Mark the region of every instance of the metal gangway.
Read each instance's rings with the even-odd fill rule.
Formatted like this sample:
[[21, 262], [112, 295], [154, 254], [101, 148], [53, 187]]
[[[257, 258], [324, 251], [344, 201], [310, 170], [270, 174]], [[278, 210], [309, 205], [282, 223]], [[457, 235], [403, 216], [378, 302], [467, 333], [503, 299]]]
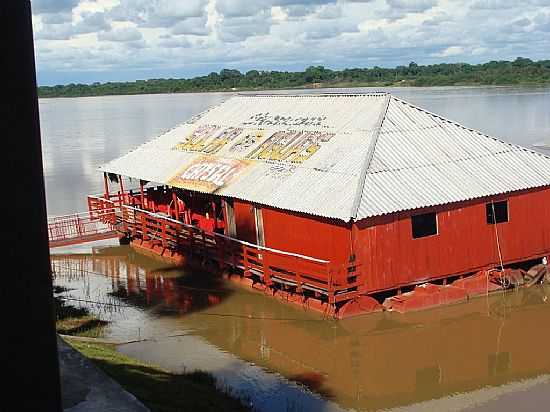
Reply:
[[117, 237], [116, 224], [116, 220], [114, 210], [103, 210], [100, 217], [97, 212], [82, 212], [65, 215], [48, 217], [48, 235], [50, 248], [74, 245]]

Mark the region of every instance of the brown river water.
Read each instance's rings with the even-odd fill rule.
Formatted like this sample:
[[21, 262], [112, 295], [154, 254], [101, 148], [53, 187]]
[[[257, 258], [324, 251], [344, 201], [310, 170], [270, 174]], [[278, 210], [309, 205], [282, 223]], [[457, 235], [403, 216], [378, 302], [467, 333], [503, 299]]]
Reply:
[[[486, 411], [549, 410], [550, 395], [550, 327], [550, 287], [537, 287], [474, 299], [467, 303], [407, 314], [383, 313], [336, 321], [219, 279], [204, 269], [178, 269], [138, 254], [131, 249], [106, 243], [54, 250], [55, 284], [69, 288], [63, 294], [72, 304], [86, 306], [110, 323], [105, 334], [116, 341], [134, 341], [120, 346], [120, 351], [175, 371], [208, 370], [218, 377], [220, 383], [248, 400], [259, 411], [326, 411], [349, 410], [450, 411], [469, 410]], [[224, 98], [228, 94], [187, 94], [41, 100], [41, 113], [48, 208], [51, 215], [85, 210], [85, 194], [101, 191], [101, 179], [96, 167]], [[477, 129], [526, 146], [550, 140], [550, 89], [443, 88], [439, 89], [394, 89], [396, 95]]]

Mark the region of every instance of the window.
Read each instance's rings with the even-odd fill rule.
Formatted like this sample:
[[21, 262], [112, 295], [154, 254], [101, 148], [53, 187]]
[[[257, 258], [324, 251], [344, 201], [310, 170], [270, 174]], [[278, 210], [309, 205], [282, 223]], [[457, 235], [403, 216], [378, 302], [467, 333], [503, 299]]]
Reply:
[[508, 222], [508, 208], [507, 201], [501, 201], [497, 202], [486, 203], [486, 210], [487, 224], [492, 224], [499, 223]]
[[427, 213], [425, 214], [414, 215], [411, 217], [412, 229], [412, 236], [414, 239], [419, 238], [435, 235], [437, 234], [437, 218], [436, 213]]

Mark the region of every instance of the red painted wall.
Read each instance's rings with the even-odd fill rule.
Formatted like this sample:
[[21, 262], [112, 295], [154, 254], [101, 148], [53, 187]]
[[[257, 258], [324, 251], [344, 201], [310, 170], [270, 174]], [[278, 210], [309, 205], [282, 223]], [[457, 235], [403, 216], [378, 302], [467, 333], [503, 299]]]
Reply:
[[[388, 289], [403, 285], [454, 274], [465, 273], [499, 262], [494, 226], [486, 223], [486, 206], [487, 199], [483, 199], [409, 212], [404, 212], [367, 219], [357, 223], [354, 228], [354, 245], [357, 258], [365, 272], [368, 291]], [[497, 224], [497, 226], [504, 263], [525, 260], [550, 253], [550, 188], [515, 193], [514, 195], [494, 197], [495, 201], [508, 199], [509, 222]], [[416, 239], [412, 238], [410, 214], [433, 212], [437, 212], [438, 224], [438, 235]]]
[[263, 207], [262, 212], [266, 246], [273, 248], [326, 260], [336, 263], [347, 263], [350, 255], [350, 229], [344, 223], [275, 209]]
[[247, 202], [235, 199], [234, 204], [235, 226], [238, 239], [255, 244], [257, 243], [256, 229], [254, 212], [252, 204]]

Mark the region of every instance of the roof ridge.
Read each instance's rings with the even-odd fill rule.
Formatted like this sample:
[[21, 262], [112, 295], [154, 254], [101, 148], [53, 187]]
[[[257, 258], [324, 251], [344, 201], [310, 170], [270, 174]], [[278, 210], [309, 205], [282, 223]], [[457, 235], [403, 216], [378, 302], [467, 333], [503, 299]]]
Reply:
[[352, 209], [351, 217], [354, 221], [357, 217], [358, 211], [362, 200], [367, 173], [370, 167], [374, 154], [379, 135], [389, 107], [390, 102], [393, 96], [389, 93], [385, 93], [385, 99], [384, 106], [377, 121], [373, 136], [367, 152], [366, 160], [361, 171]]
[[366, 92], [362, 93], [357, 92], [353, 93], [336, 92], [306, 93], [237, 93], [232, 96], [235, 97], [272, 97], [276, 98], [289, 97], [303, 98], [310, 97], [355, 97], [378, 96], [386, 96], [388, 95], [393, 96], [392, 94], [386, 91], [374, 91], [370, 92]]

